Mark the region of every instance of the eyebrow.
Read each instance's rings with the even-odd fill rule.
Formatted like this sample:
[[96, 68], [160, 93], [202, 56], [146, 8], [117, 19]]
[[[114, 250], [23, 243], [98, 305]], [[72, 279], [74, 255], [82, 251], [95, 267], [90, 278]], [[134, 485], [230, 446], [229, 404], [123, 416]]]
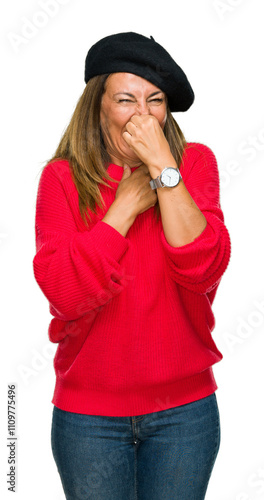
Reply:
[[[124, 94], [129, 96], [133, 98], [134, 98], [136, 97], [132, 94], [127, 92], [120, 92], [113, 95], [115, 96], [120, 94]], [[157, 94], [162, 93], [163, 93], [163, 91], [159, 91], [161, 90], [154, 92], [147, 97], [152, 97]]]

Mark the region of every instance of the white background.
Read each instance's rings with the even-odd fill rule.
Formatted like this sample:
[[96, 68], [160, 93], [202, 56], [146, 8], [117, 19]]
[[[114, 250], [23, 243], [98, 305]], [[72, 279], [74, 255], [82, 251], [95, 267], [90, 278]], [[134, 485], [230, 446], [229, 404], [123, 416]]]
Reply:
[[[0, 494], [3, 499], [13, 496], [7, 489], [7, 384], [17, 383], [17, 499], [63, 500], [64, 496], [50, 446], [51, 404], [55, 380], [52, 361], [56, 346], [49, 342], [47, 333], [50, 316], [47, 302], [34, 279], [32, 263], [35, 251], [34, 228], [35, 202], [40, 169], [54, 152], [84, 88], [84, 61], [89, 47], [102, 37], [118, 32], [133, 31], [149, 36], [165, 47], [185, 71], [194, 89], [195, 102], [188, 112], [174, 114], [188, 141], [201, 142], [209, 146], [217, 157], [221, 181], [221, 203], [232, 242], [232, 258], [217, 293], [213, 307], [217, 325], [212, 335], [225, 358], [213, 368], [218, 386], [217, 396], [221, 418], [222, 441], [205, 500], [264, 500], [263, 411], [263, 335], [264, 313], [263, 258], [264, 113], [263, 30], [264, 5], [262, 0], [184, 0], [170, 2], [116, 1], [83, 1], [14, 0], [5, 4], [5, 12], [1, 14], [2, 37], [1, 115], [2, 121], [0, 216], [1, 298], [1, 372], [0, 383], [1, 419]], [[47, 3], [54, 8], [47, 14]]]

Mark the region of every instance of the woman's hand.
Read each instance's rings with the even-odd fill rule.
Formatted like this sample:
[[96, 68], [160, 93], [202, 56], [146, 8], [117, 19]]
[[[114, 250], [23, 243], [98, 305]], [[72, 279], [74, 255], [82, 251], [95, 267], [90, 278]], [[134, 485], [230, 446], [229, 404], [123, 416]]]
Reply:
[[123, 213], [129, 212], [134, 218], [156, 204], [157, 198], [156, 191], [152, 190], [149, 183], [151, 179], [148, 169], [146, 165], [140, 165], [132, 174], [130, 168], [127, 164], [116, 192], [115, 201]]
[[151, 178], [148, 169], [146, 165], [140, 165], [132, 174], [130, 167], [125, 166], [122, 178], [119, 183], [116, 193], [115, 199], [102, 220], [113, 227], [125, 237], [129, 229], [134, 222], [137, 216], [156, 204], [157, 200], [157, 195], [155, 191], [151, 189], [149, 182]]
[[[172, 154], [168, 143], [165, 137], [162, 129], [156, 117], [152, 115], [133, 115], [126, 125], [126, 130], [123, 134], [123, 138], [131, 148], [149, 169], [151, 173], [159, 175], [159, 172], [166, 166], [177, 166]], [[156, 168], [158, 172], [155, 171]]]

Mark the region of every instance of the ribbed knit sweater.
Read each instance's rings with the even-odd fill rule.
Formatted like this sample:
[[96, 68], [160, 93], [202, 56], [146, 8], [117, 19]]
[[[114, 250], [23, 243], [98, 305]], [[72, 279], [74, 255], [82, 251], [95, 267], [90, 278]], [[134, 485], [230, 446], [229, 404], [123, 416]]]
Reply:
[[[219, 192], [219, 174], [216, 159], [210, 148], [200, 143], [187, 143], [180, 169], [186, 187], [207, 220], [207, 226], [195, 240], [183, 246], [173, 247], [167, 242], [160, 217], [158, 221], [153, 207], [138, 215], [125, 237], [102, 219], [114, 200], [118, 184], [110, 181], [107, 187], [99, 184], [106, 207], [97, 209], [94, 215], [90, 210], [91, 220], [87, 229], [80, 215], [77, 192], [67, 160], [58, 160], [45, 166], [40, 177], [37, 196], [35, 225], [36, 235], [36, 254], [33, 261], [34, 274], [37, 282], [49, 302], [52, 319], [49, 326], [49, 339], [58, 345], [54, 360], [56, 382], [52, 403], [63, 410], [85, 414], [109, 416], [134, 416], [163, 410], [191, 402], [212, 394], [218, 388], [211, 367], [223, 358], [212, 337], [215, 322], [212, 306], [216, 291], [230, 258], [231, 244], [220, 205]], [[122, 167], [112, 163], [105, 166], [112, 178], [120, 181], [123, 173]]]

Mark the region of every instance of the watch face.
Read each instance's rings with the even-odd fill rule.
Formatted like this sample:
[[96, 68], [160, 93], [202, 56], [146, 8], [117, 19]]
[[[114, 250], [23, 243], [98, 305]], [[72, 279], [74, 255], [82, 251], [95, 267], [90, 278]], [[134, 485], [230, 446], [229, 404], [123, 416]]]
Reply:
[[176, 186], [179, 182], [180, 178], [179, 172], [175, 168], [169, 167], [165, 169], [165, 171], [161, 174], [160, 178], [162, 182], [163, 183], [164, 183], [166, 187], [172, 187]]

